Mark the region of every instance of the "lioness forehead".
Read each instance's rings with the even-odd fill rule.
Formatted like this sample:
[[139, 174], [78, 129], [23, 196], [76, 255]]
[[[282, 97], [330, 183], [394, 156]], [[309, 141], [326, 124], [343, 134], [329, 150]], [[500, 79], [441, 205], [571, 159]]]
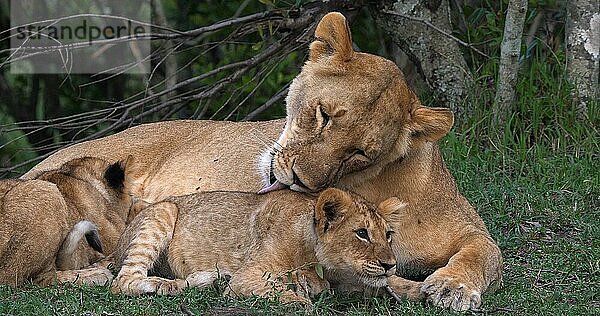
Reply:
[[378, 56], [358, 52], [355, 57], [343, 67], [337, 67], [329, 64], [317, 62], [307, 62], [298, 77], [293, 81], [288, 98], [287, 105], [295, 108], [313, 105], [320, 100], [332, 103], [351, 105], [364, 104], [368, 105], [374, 103], [382, 92], [386, 90], [392, 83], [394, 78], [402, 75], [395, 63]]

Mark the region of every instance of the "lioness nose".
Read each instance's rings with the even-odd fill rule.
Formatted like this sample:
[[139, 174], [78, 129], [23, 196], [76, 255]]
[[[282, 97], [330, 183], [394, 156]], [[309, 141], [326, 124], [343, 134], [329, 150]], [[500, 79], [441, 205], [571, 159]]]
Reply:
[[380, 265], [386, 270], [384, 271], [388, 271], [396, 266], [396, 264], [395, 262], [393, 263], [379, 261]]

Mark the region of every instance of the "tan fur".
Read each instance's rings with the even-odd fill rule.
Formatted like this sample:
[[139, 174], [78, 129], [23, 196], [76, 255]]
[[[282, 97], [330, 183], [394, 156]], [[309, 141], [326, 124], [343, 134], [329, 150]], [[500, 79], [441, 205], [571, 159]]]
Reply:
[[[74, 271], [87, 266], [105, 257], [89, 246], [84, 235], [95, 232], [99, 235], [104, 252], [111, 252], [115, 247], [121, 233], [125, 228], [132, 200], [127, 191], [127, 183], [119, 188], [110, 187], [104, 176], [110, 164], [103, 160], [90, 157], [71, 160], [56, 170], [43, 172], [33, 180], [0, 180], [0, 283], [17, 286], [29, 280], [41, 285], [69, 282], [93, 284], [104, 284], [112, 279], [112, 274], [104, 268]], [[127, 160], [130, 166], [132, 160]]]
[[475, 210], [457, 190], [453, 177], [445, 167], [436, 141], [447, 133], [453, 124], [453, 114], [447, 109], [424, 107], [407, 85], [401, 72], [394, 63], [381, 57], [352, 51], [350, 31], [342, 14], [330, 13], [323, 18], [316, 30], [315, 40], [311, 45], [310, 58], [290, 87], [287, 99], [287, 117], [285, 121], [231, 123], [227, 122], [193, 121], [163, 122], [138, 126], [115, 135], [69, 147], [48, 158], [33, 169], [25, 177], [55, 166], [74, 157], [92, 155], [116, 160], [130, 154], [143, 163], [137, 178], [136, 194], [149, 202], [160, 201], [168, 196], [213, 190], [255, 191], [267, 183], [272, 172], [279, 182], [299, 191], [318, 191], [331, 185], [355, 191], [375, 204], [396, 195], [409, 203], [404, 213], [393, 225], [399, 233], [393, 244], [400, 275], [414, 278], [430, 274], [425, 280], [422, 290], [429, 300], [437, 305], [460, 310], [479, 307], [481, 294], [501, 279], [502, 255]]
[[[280, 293], [283, 301], [309, 302], [308, 298], [328, 287], [329, 283], [348, 290], [362, 290], [366, 287], [380, 287], [387, 284], [387, 276], [394, 275], [395, 259], [388, 240], [391, 235], [384, 217], [392, 216], [405, 205], [377, 209], [371, 204], [357, 196], [337, 189], [326, 189], [316, 200], [310, 196], [290, 191], [280, 191], [261, 196], [249, 193], [213, 192], [170, 198], [144, 209], [125, 232], [114, 257], [121, 269], [112, 286], [113, 291], [136, 295], [147, 293], [174, 294], [189, 286], [201, 287], [210, 285], [218, 275], [231, 276], [228, 293], [232, 295], [258, 295], [267, 297]], [[149, 269], [176, 279], [170, 280], [154, 276], [148, 277]], [[325, 279], [320, 278], [315, 269], [316, 262], [323, 267]], [[166, 254], [166, 264], [158, 262], [160, 253]], [[367, 239], [359, 239], [358, 229], [363, 229]]]

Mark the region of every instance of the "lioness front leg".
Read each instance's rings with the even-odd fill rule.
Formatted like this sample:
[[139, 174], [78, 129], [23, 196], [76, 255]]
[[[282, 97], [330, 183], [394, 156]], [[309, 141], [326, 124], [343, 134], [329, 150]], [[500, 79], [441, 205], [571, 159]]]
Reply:
[[139, 227], [125, 252], [123, 263], [119, 273], [113, 283], [111, 289], [115, 293], [122, 293], [130, 295], [138, 295], [147, 293], [170, 294], [175, 294], [180, 292], [188, 286], [185, 280], [178, 279], [172, 280], [156, 277], [148, 277], [147, 273], [152, 267], [157, 260], [161, 252], [168, 247], [168, 245], [172, 238], [175, 225], [178, 214], [178, 210], [175, 204], [168, 202], [160, 202], [145, 209], [135, 220], [143, 221], [140, 223], [132, 223], [130, 227]]
[[502, 258], [500, 250], [490, 238], [483, 234], [476, 234], [467, 239], [457, 253], [451, 257], [447, 265], [439, 269], [424, 280], [421, 290], [426, 296], [428, 301], [435, 305], [460, 311], [479, 308], [481, 301], [481, 293], [501, 282]]

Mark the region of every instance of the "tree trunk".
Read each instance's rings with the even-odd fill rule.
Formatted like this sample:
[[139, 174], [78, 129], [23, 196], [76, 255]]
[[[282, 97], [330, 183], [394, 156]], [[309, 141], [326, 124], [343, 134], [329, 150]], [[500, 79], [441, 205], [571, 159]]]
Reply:
[[[164, 75], [165, 85], [165, 91], [170, 89], [177, 84], [177, 62], [175, 54], [174, 46], [170, 40], [165, 40], [163, 48], [165, 53], [164, 54], [164, 66], [165, 71]], [[162, 4], [162, 1], [158, 0], [153, 0], [152, 5], [154, 12], [155, 24], [166, 27], [169, 27], [166, 18]], [[176, 91], [172, 91], [161, 97], [161, 102], [165, 103], [176, 95]]]
[[493, 110], [492, 127], [497, 130], [503, 131], [507, 119], [516, 100], [516, 91], [517, 77], [519, 66], [519, 60], [524, 23], [528, 4], [528, 0], [510, 0], [508, 6], [501, 49], [500, 64], [499, 68], [496, 93]]
[[587, 113], [587, 106], [590, 101], [598, 98], [600, 47], [600, 6], [597, 0], [571, 0], [567, 2], [566, 44], [567, 60], [567, 74], [570, 82], [574, 84], [575, 89], [573, 93], [575, 109], [579, 118], [585, 117]]
[[[397, 0], [384, 2], [371, 9], [377, 23], [410, 58], [425, 78], [433, 94], [438, 106], [449, 107], [455, 114], [457, 121], [464, 122], [469, 116], [471, 112], [468, 95], [469, 89], [473, 83], [473, 79], [462, 54], [456, 41], [442, 33], [451, 34], [452, 28], [449, 17], [449, 5], [448, 0]], [[438, 30], [431, 27], [427, 23], [434, 25]], [[396, 14], [389, 14], [390, 11]]]

